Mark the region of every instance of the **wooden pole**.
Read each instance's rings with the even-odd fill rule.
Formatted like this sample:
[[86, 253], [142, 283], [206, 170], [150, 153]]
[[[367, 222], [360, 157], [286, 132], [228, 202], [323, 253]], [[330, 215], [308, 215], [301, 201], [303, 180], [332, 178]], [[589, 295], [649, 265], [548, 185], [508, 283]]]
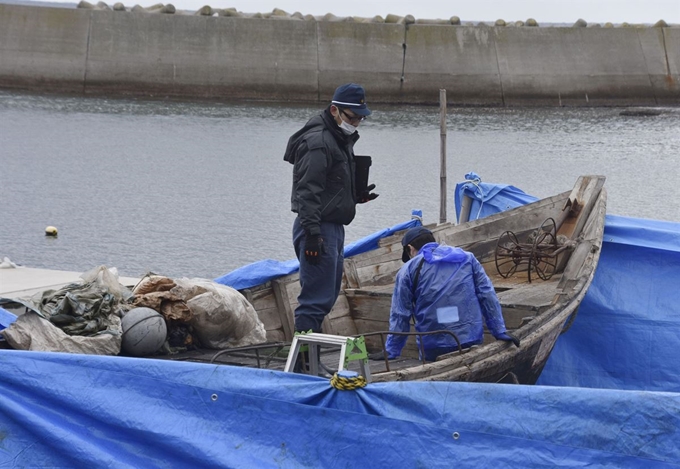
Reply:
[[447, 219], [447, 188], [446, 153], [446, 146], [447, 130], [446, 126], [447, 106], [446, 89], [440, 89], [440, 216], [439, 223], [445, 223]]

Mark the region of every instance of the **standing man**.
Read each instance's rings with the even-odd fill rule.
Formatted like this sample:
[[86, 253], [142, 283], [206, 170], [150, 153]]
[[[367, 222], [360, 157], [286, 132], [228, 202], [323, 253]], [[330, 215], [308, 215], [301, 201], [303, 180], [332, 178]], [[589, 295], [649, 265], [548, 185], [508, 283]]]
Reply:
[[[402, 240], [403, 250], [402, 261], [406, 263], [397, 274], [390, 315], [390, 331], [409, 332], [410, 320], [414, 317], [415, 329], [419, 332], [446, 330], [453, 332], [459, 339], [463, 348], [483, 343], [483, 320], [494, 337], [499, 340], [510, 341], [519, 347], [520, 341], [507, 332], [499, 303], [493, 285], [474, 255], [459, 248], [437, 244], [431, 231], [419, 225], [407, 231]], [[437, 356], [457, 350], [457, 342], [448, 334], [433, 334], [419, 337], [418, 342], [422, 341], [426, 361], [435, 361]], [[389, 359], [398, 358], [408, 336], [389, 335], [385, 347]], [[382, 355], [372, 354], [371, 358], [382, 359]]]
[[348, 225], [355, 217], [357, 203], [366, 203], [379, 195], [371, 192], [376, 186], [371, 184], [361, 194], [356, 194], [355, 177], [354, 145], [359, 138], [357, 127], [371, 112], [366, 104], [364, 87], [350, 82], [337, 88], [330, 105], [320, 114], [310, 119], [304, 127], [291, 136], [283, 159], [294, 165], [291, 204], [291, 210], [297, 214], [293, 227], [293, 242], [296, 254], [300, 262], [300, 277], [301, 291], [298, 299], [299, 305], [295, 311], [295, 329], [300, 332], [307, 331], [320, 332], [323, 319], [330, 311], [338, 297], [343, 273], [344, 225]]

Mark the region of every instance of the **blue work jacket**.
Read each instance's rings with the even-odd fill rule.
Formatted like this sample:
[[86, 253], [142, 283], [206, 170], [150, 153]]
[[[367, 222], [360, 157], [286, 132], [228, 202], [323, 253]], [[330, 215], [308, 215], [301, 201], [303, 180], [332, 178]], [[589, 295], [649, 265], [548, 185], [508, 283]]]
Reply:
[[[502, 311], [491, 281], [474, 255], [459, 248], [442, 245], [433, 242], [423, 246], [417, 255], [406, 263], [397, 274], [390, 313], [390, 331], [410, 331], [410, 318], [415, 315], [415, 327], [418, 332], [445, 330], [453, 332], [465, 348], [483, 342], [483, 319], [494, 338], [506, 331]], [[457, 342], [448, 334], [422, 336], [424, 351], [442, 348], [441, 354], [457, 349]], [[385, 346], [390, 358], [398, 358], [407, 340], [406, 336], [389, 335]], [[415, 273], [423, 260], [417, 284], [414, 289]]]

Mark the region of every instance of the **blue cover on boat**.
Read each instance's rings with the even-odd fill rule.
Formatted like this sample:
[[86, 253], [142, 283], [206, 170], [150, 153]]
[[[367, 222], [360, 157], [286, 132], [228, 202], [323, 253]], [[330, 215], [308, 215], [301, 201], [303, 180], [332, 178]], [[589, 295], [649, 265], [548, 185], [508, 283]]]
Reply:
[[466, 181], [457, 184], [455, 190], [455, 207], [457, 220], [460, 220], [461, 209], [463, 198], [466, 196], [471, 199], [471, 204], [469, 221], [487, 217], [494, 214], [539, 200], [538, 198], [527, 194], [521, 190], [513, 186], [509, 185], [482, 183], [480, 176], [473, 172], [465, 175]]
[[[0, 330], [4, 329], [7, 327], [16, 320], [17, 316], [14, 314], [0, 307]], [[1, 337], [0, 340], [2, 339]]]
[[616, 216], [607, 216], [602, 253], [593, 282], [579, 309], [577, 319], [567, 333], [560, 337], [539, 380], [543, 384], [590, 387], [680, 392], [680, 268], [680, 223], [638, 219]]
[[[215, 282], [240, 290], [262, 284], [274, 278], [293, 273], [299, 270], [299, 261], [295, 259], [284, 261], [265, 259], [242, 267], [215, 279]], [[412, 219], [382, 230], [360, 239], [344, 248], [344, 257], [346, 258], [378, 248], [379, 239], [393, 235], [396, 231], [404, 230], [421, 224], [422, 216], [422, 210], [412, 210]]]
[[472, 383], [420, 382], [371, 384], [355, 391], [336, 391], [326, 379], [286, 373], [208, 364], [116, 357], [0, 350], [0, 436], [0, 467], [227, 467], [231, 468], [364, 467], [390, 468], [405, 467], [449, 468], [512, 467], [610, 467], [647, 468], [680, 467], [680, 394]]

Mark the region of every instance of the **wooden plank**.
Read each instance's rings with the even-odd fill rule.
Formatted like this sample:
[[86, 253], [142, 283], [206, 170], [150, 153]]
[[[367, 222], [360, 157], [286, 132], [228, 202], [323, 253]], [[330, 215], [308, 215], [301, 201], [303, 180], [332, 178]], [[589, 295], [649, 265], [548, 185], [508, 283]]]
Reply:
[[351, 310], [349, 305], [345, 294], [341, 292], [333, 307], [327, 316], [328, 318], [333, 319], [344, 317], [351, 317]]
[[357, 329], [356, 325], [354, 321], [351, 317], [347, 316], [332, 318], [327, 316], [325, 319], [325, 323], [327, 319], [329, 333], [337, 335], [348, 336], [355, 336], [359, 335]]
[[292, 341], [295, 329], [294, 322], [294, 314], [288, 294], [285, 282], [276, 279], [272, 281], [272, 285], [277, 304], [279, 314], [283, 332], [286, 341]]
[[398, 258], [384, 259], [380, 262], [363, 266], [359, 263], [355, 263], [358, 288], [363, 288], [390, 284], [394, 282], [396, 274], [404, 264], [401, 260], [401, 253]]
[[533, 311], [522, 308], [502, 307], [502, 312], [506, 328], [511, 330], [518, 328], [534, 317], [536, 313]]
[[279, 311], [277, 307], [261, 309], [256, 310], [260, 320], [264, 324], [265, 330], [283, 330], [283, 326], [281, 322], [281, 317]]
[[359, 288], [360, 284], [355, 262], [351, 259], [345, 259], [344, 263], [343, 276], [343, 288]]
[[[353, 319], [366, 319], [378, 321], [388, 321], [391, 304], [391, 293], [383, 292], [378, 292], [363, 290], [348, 290], [345, 292], [351, 313]], [[357, 326], [361, 333], [364, 331]]]
[[598, 198], [597, 204], [592, 211], [587, 224], [584, 226], [584, 230], [582, 234], [584, 241], [577, 247], [565, 269], [563, 275], [563, 280], [566, 282], [583, 276], [583, 270], [592, 268], [592, 264], [585, 260], [596, 251], [600, 249], [604, 228], [603, 224], [598, 223], [598, 220], [605, 216], [606, 212], [606, 205], [607, 193], [605, 189], [602, 189]]
[[571, 218], [577, 221], [569, 223], [569, 226], [563, 226], [559, 228], [558, 233], [573, 239], [581, 233], [586, 222], [589, 217], [592, 210], [604, 185], [605, 179], [603, 176], [583, 176], [579, 178], [566, 203], [565, 208], [569, 208]]
[[273, 289], [267, 289], [267, 291], [260, 292], [257, 296], [246, 296], [246, 298], [252, 305], [256, 310], [273, 308], [277, 308], [277, 305]]
[[499, 301], [503, 307], [528, 310], [537, 313], [551, 306], [557, 292], [556, 289], [558, 284], [557, 279], [548, 281], [544, 281], [537, 279], [530, 284], [528, 283], [516, 288], [501, 292], [497, 294]]

